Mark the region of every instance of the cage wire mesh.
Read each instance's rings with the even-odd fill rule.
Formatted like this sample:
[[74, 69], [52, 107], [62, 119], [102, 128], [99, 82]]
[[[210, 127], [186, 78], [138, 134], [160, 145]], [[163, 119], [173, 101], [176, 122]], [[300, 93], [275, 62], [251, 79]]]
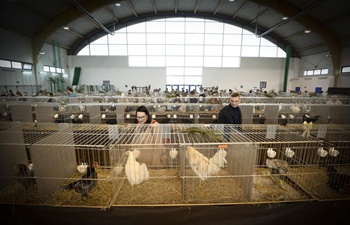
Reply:
[[[335, 199], [348, 199], [350, 194], [349, 165], [349, 127], [337, 125], [313, 125], [309, 136], [302, 135], [305, 130], [302, 124], [295, 124], [286, 126], [255, 124], [237, 126], [216, 124], [160, 124], [157, 128], [146, 125], [69, 124], [23, 123], [12, 127], [7, 125], [2, 128], [0, 142], [6, 167], [13, 168], [15, 164], [33, 162], [35, 175], [34, 198], [20, 200], [17, 189], [11, 187], [9, 180], [16, 181], [23, 191], [27, 189], [17, 181], [25, 179], [9, 169], [1, 175], [2, 193], [0, 198], [2, 202], [13, 201], [15, 195], [20, 203], [42, 203], [50, 205], [94, 207], [107, 207], [115, 205], [222, 204], [229, 204], [247, 202], [264, 202], [301, 201]], [[85, 170], [96, 162], [100, 166], [96, 167], [97, 177], [82, 178], [93, 186], [86, 196], [79, 191], [62, 189], [64, 185], [81, 180], [83, 175], [78, 170]], [[267, 167], [267, 158], [281, 160], [289, 165], [284, 173], [277, 172], [279, 168]]]

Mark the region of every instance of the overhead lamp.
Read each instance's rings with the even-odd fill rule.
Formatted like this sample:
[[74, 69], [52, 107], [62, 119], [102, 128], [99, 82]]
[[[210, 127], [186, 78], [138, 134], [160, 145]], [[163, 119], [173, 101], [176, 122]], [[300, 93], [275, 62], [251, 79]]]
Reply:
[[63, 26], [63, 29], [68, 30], [69, 30], [69, 27], [67, 26]]
[[309, 32], [310, 34], [311, 30], [305, 30], [304, 32], [308, 34]]
[[282, 20], [287, 20], [288, 18], [289, 17], [286, 16], [282, 17]]
[[122, 5], [119, 3], [114, 4], [118, 7], [120, 7]]
[[44, 55], [45, 53], [45, 51], [40, 51], [39, 54]]

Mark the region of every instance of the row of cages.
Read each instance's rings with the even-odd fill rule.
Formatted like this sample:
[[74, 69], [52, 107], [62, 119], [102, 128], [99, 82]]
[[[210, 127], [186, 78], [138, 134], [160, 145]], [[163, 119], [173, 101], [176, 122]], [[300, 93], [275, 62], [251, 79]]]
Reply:
[[[77, 97], [72, 98], [71, 97], [69, 101], [73, 103], [197, 103], [218, 104], [229, 103], [230, 96], [208, 96], [204, 97], [200, 96], [185, 96], [181, 97], [167, 96], [156, 96], [150, 97], [144, 96], [140, 97], [128, 96], [103, 95], [105, 94], [97, 95], [87, 95], [77, 94]], [[308, 104], [325, 104], [328, 100], [332, 100], [332, 96], [325, 96], [305, 97], [301, 96], [285, 97], [255, 97], [241, 96], [241, 102], [248, 104], [271, 104], [295, 104], [299, 105]], [[0, 96], [0, 102], [24, 102], [26, 101], [35, 103], [38, 102], [48, 102], [49, 98], [46, 95], [42, 96], [28, 96], [14, 97]], [[67, 101], [67, 97], [65, 93], [52, 97], [56, 102]], [[350, 104], [350, 98], [347, 96], [339, 96], [338, 100], [342, 102], [342, 104]]]
[[211, 124], [161, 124], [155, 127], [146, 125], [56, 124], [42, 123], [35, 126], [31, 123], [1, 123], [1, 141], [0, 202], [15, 204], [35, 204], [65, 207], [69, 206], [105, 208], [124, 205], [192, 205], [267, 203], [344, 199], [350, 199], [350, 127], [343, 125], [315, 125], [308, 134], [302, 125], [285, 126], [252, 124], [239, 126]]
[[[137, 123], [136, 118], [136, 109], [143, 104], [135, 103], [111, 103], [107, 104], [103, 103], [71, 103], [67, 104], [49, 103], [26, 103], [0, 104], [0, 121], [39, 122], [72, 123], [114, 124]], [[322, 124], [350, 124], [350, 105], [337, 105], [315, 104], [302, 105], [286, 104], [249, 104], [241, 103], [240, 107], [242, 111], [242, 122], [245, 124], [279, 124], [283, 125], [292, 124], [302, 124], [307, 118], [315, 123]], [[219, 111], [227, 104], [181, 103], [145, 103], [144, 105], [148, 108], [152, 117], [160, 123], [217, 123]]]

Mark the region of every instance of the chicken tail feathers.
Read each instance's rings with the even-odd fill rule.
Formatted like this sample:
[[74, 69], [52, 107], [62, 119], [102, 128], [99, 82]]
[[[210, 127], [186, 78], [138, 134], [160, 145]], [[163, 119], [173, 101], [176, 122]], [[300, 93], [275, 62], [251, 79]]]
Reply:
[[77, 181], [75, 182], [73, 182], [66, 185], [61, 186], [60, 189], [60, 190], [64, 191], [62, 190], [70, 190], [74, 189], [74, 186], [79, 182]]

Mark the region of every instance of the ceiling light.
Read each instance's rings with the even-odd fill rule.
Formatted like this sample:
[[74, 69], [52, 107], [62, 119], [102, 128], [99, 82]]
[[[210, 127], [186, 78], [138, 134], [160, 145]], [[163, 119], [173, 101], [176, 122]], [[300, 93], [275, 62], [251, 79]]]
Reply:
[[122, 5], [119, 3], [114, 4], [118, 7]]
[[310, 31], [312, 30], [306, 30], [303, 32], [308, 33], [312, 32]]
[[228, 1], [233, 2], [235, 0], [230, 0]]
[[45, 53], [45, 51], [40, 51], [39, 54], [44, 55]]
[[282, 17], [282, 20], [287, 20], [288, 18], [289, 17], [286, 16]]
[[69, 27], [67, 26], [63, 26], [63, 29], [68, 30], [69, 30]]

